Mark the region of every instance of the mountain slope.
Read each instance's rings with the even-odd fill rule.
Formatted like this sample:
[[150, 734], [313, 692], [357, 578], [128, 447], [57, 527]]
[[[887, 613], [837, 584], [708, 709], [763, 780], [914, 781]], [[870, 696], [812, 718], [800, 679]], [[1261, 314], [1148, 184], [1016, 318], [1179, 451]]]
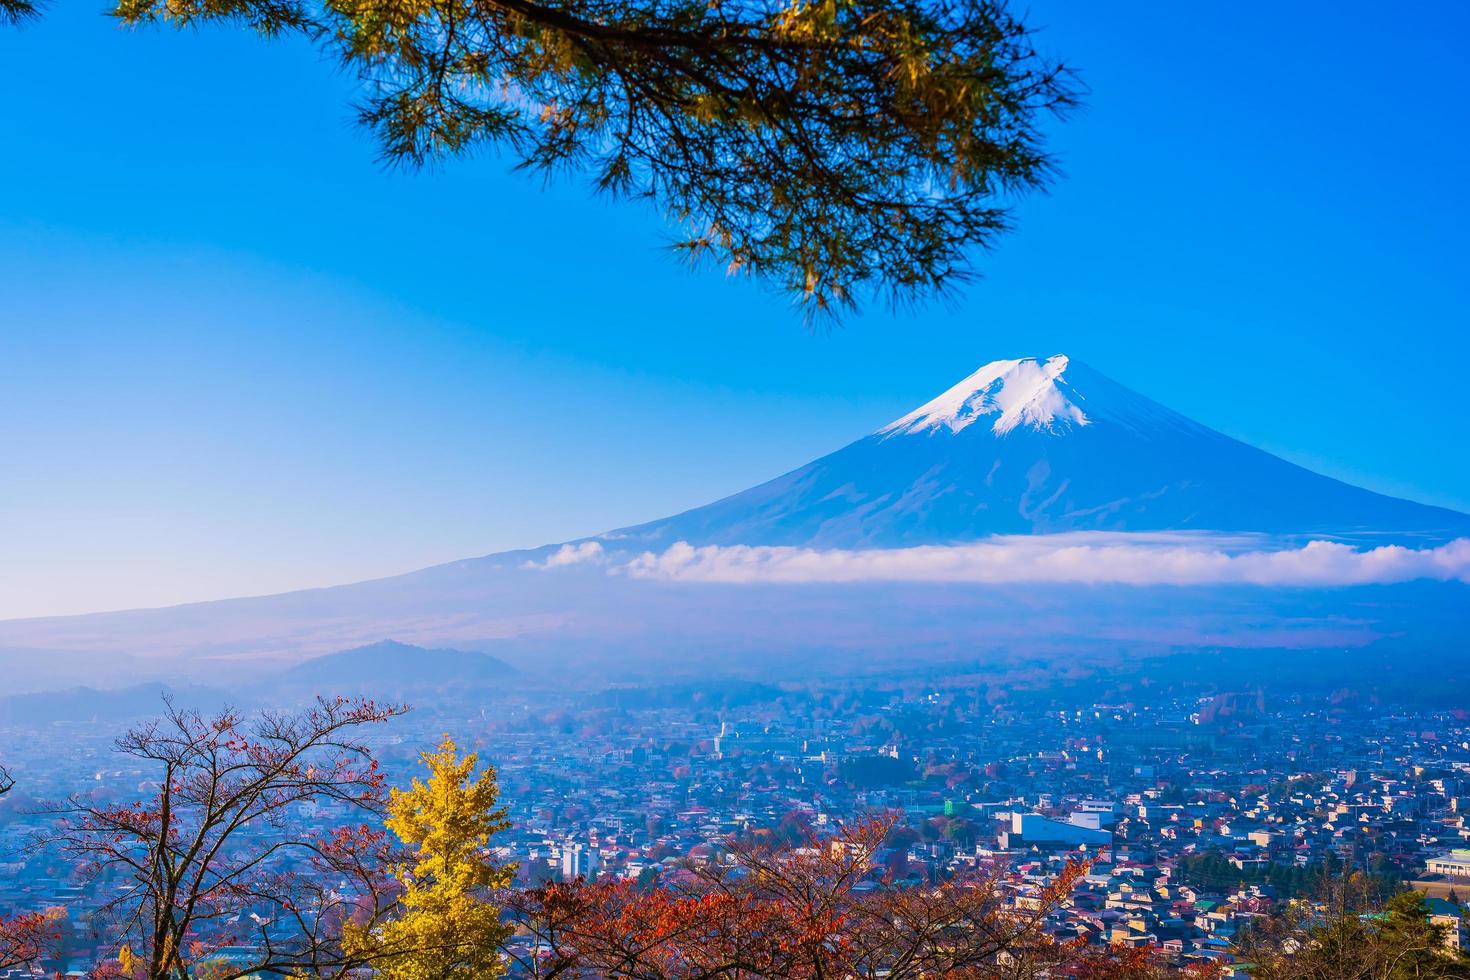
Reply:
[[1123, 531], [1205, 530], [1283, 534], [1379, 534], [1444, 538], [1470, 529], [1467, 515], [1385, 496], [1327, 478], [1207, 428], [1112, 381], [1082, 363], [1061, 356], [992, 362], [922, 407], [843, 449], [752, 489], [670, 518], [614, 533], [655, 548], [681, 539], [696, 544], [806, 545], [816, 547], [883, 547], [953, 543], [992, 535], [1094, 530]]
[[1371, 493], [1309, 471], [1208, 429], [1065, 357], [992, 362], [920, 408], [852, 444], [765, 484], [683, 514], [568, 545], [463, 560], [391, 578], [323, 589], [158, 609], [0, 623], [0, 670], [27, 666], [50, 650], [92, 655], [46, 659], [75, 666], [70, 684], [89, 678], [111, 657], [188, 658], [202, 679], [255, 678], [266, 660], [283, 667], [312, 655], [370, 646], [320, 661], [281, 681], [305, 689], [422, 680], [444, 686], [498, 667], [474, 654], [426, 657], [396, 645], [372, 645], [389, 636], [420, 646], [491, 650], [527, 674], [550, 673], [561, 683], [607, 671], [791, 670], [798, 663], [867, 665], [922, 656], [997, 656], [1087, 650], [1109, 655], [1194, 646], [1355, 647], [1389, 636], [1429, 651], [1470, 628], [1463, 581], [1416, 581], [1333, 589], [1184, 585], [1153, 577], [1150, 585], [1041, 586], [1005, 580], [983, 584], [881, 581], [785, 585], [764, 578], [737, 585], [641, 579], [627, 570], [645, 552], [664, 553], [674, 542], [850, 548], [970, 542], [992, 536], [1084, 530], [1261, 532], [1253, 548], [1294, 547], [1303, 535], [1357, 538], [1351, 545], [1438, 543], [1470, 533], [1470, 516]]

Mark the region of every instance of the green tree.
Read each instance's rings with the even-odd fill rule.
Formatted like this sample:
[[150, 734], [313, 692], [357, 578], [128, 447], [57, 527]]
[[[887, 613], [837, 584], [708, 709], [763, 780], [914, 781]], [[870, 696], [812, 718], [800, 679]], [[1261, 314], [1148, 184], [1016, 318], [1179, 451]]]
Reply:
[[1447, 955], [1447, 927], [1431, 925], [1429, 909], [1421, 893], [1407, 890], [1386, 901], [1375, 939], [1385, 950], [1392, 963], [1392, 972], [1387, 975], [1397, 978], [1443, 977], [1470, 978], [1470, 962], [1463, 957]]
[[1424, 898], [1416, 892], [1402, 892], [1376, 907], [1375, 882], [1357, 873], [1335, 880], [1321, 901], [1294, 905], [1281, 915], [1250, 931], [1242, 940], [1240, 954], [1253, 965], [1252, 976], [1260, 980], [1470, 980], [1470, 959], [1446, 946], [1446, 928], [1431, 924]]
[[387, 980], [462, 980], [500, 976], [504, 971], [497, 952], [510, 930], [501, 923], [500, 907], [491, 900], [493, 891], [511, 886], [515, 868], [496, 864], [486, 853], [490, 837], [510, 825], [499, 807], [495, 769], [486, 766], [476, 777], [477, 755], [460, 756], [455, 742], [446, 735], [437, 750], [420, 755], [428, 771], [427, 783], [415, 777], [409, 790], [394, 789], [389, 797], [387, 826], [406, 846], [408, 856], [393, 869], [403, 888], [400, 916], [360, 941], [381, 951], [377, 974]]
[[[389, 162], [419, 167], [489, 145], [508, 150], [521, 166], [548, 175], [566, 170], [586, 175], [597, 192], [652, 201], [676, 226], [675, 250], [695, 263], [708, 259], [791, 292], [809, 313], [848, 307], [877, 292], [901, 301], [937, 292], [974, 274], [968, 257], [1007, 230], [1013, 196], [1048, 184], [1055, 171], [1043, 139], [1042, 121], [1075, 105], [1080, 90], [1068, 68], [1038, 52], [1030, 29], [1000, 0], [117, 0], [112, 13], [127, 25], [159, 23], [180, 27], [216, 22], [307, 38], [363, 80], [360, 114]], [[14, 21], [36, 14], [36, 0], [0, 0], [0, 19]]]
[[946, 822], [943, 831], [943, 838], [958, 847], [966, 849], [974, 847], [979, 835], [979, 829], [972, 821], [962, 818], [954, 818]]

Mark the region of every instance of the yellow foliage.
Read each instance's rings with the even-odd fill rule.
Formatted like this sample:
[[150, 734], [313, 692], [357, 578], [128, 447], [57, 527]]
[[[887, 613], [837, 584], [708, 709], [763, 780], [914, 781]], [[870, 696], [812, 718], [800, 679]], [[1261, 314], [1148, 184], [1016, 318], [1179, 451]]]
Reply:
[[392, 789], [387, 826], [409, 849], [409, 859], [392, 870], [402, 887], [402, 914], [368, 939], [380, 948], [383, 957], [376, 974], [389, 980], [466, 980], [497, 977], [505, 973], [497, 949], [510, 930], [501, 922], [500, 909], [493, 901], [492, 891], [512, 884], [514, 867], [496, 865], [486, 852], [491, 835], [510, 826], [498, 804], [498, 787], [494, 770], [488, 766], [476, 777], [477, 756], [473, 753], [461, 757], [453, 740], [446, 736], [436, 751], [420, 754], [429, 774], [426, 782], [415, 777], [409, 790]]

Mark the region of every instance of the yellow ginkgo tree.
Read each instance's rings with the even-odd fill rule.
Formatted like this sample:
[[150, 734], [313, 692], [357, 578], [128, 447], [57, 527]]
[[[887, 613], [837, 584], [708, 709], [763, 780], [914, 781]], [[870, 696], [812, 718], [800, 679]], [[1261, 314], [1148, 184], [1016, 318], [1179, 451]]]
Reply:
[[381, 952], [375, 974], [390, 980], [447, 980], [496, 977], [504, 973], [498, 949], [511, 930], [501, 922], [501, 909], [493, 900], [494, 892], [512, 883], [515, 867], [496, 863], [488, 852], [490, 837], [510, 825], [499, 806], [495, 769], [487, 766], [476, 775], [478, 759], [474, 752], [461, 756], [455, 742], [446, 735], [437, 750], [420, 754], [428, 773], [427, 781], [415, 777], [409, 790], [393, 789], [388, 806], [387, 827], [404, 843], [404, 858], [392, 868], [403, 889], [400, 901], [403, 913], [362, 941], [374, 943]]

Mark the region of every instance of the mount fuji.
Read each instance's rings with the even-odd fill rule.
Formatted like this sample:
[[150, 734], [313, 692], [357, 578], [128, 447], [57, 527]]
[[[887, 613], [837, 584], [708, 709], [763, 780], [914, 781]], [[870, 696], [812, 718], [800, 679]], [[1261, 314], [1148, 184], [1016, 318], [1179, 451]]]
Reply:
[[1470, 516], [1375, 493], [1317, 474], [1209, 429], [1117, 383], [1075, 359], [1061, 356], [992, 361], [925, 405], [842, 449], [752, 489], [673, 517], [616, 532], [613, 536], [656, 546], [673, 542], [854, 548], [949, 544], [996, 535], [1094, 531], [1209, 531], [1346, 536], [1360, 534], [1445, 538], [1470, 531]]
[[695, 670], [704, 665], [872, 664], [923, 657], [992, 657], [1100, 650], [1111, 656], [1208, 647], [1338, 649], [1392, 642], [1435, 651], [1470, 628], [1470, 515], [1377, 494], [1310, 471], [1200, 425], [1064, 355], [992, 361], [924, 405], [827, 456], [746, 491], [674, 516], [572, 542], [460, 561], [386, 579], [279, 595], [73, 617], [0, 622], [0, 665], [73, 664], [91, 680], [115, 656], [132, 677], [144, 658], [183, 658], [213, 684], [221, 672], [267, 661], [283, 663], [387, 640], [492, 653], [528, 673], [579, 663], [589, 675], [622, 669]]

